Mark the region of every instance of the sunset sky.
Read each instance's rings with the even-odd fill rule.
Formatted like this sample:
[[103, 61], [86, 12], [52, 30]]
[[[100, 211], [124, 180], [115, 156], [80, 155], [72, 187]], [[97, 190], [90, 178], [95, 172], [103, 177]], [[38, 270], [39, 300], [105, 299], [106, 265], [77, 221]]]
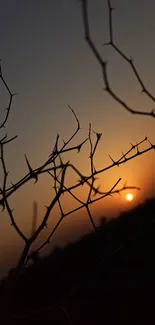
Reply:
[[[9, 172], [9, 181], [15, 183], [28, 172], [24, 156], [26, 153], [33, 168], [39, 167], [48, 157], [52, 150], [57, 132], [65, 141], [73, 133], [76, 127], [76, 123], [69, 109], [68, 104], [74, 109], [80, 122], [81, 129], [74, 145], [86, 138], [90, 122], [94, 131], [103, 133], [96, 155], [96, 169], [102, 168], [110, 164], [109, 154], [115, 159], [120, 158], [121, 150], [125, 153], [130, 147], [130, 142], [135, 144], [147, 135], [151, 142], [155, 144], [155, 118], [140, 116], [132, 116], [111, 98], [105, 91], [100, 68], [84, 39], [83, 27], [81, 17], [80, 2], [76, 0], [1, 0], [0, 21], [0, 55], [4, 77], [12, 91], [19, 94], [13, 98], [13, 103], [7, 126], [8, 137], [18, 134], [18, 139], [8, 146], [6, 152], [6, 160]], [[155, 23], [154, 19], [155, 5], [154, 0], [132, 0], [128, 1], [120, 0], [113, 0], [111, 5], [115, 8], [114, 15], [114, 34], [117, 44], [128, 56], [132, 56], [145, 86], [155, 95], [154, 84], [155, 69], [154, 60], [155, 52], [154, 35]], [[155, 105], [145, 94], [141, 94], [141, 89], [128, 65], [109, 47], [102, 46], [109, 38], [107, 0], [89, 0], [89, 12], [92, 37], [104, 59], [108, 62], [108, 73], [112, 88], [119, 95], [134, 109], [150, 111]], [[100, 175], [99, 183], [103, 191], [108, 191], [118, 178], [122, 177], [119, 188], [125, 183], [140, 187], [141, 191], [131, 191], [135, 199], [130, 203], [125, 201], [125, 193], [101, 201], [92, 208], [93, 215], [97, 224], [99, 224], [99, 216], [107, 216], [116, 215], [133, 204], [138, 204], [149, 196], [155, 195], [155, 176], [153, 172], [155, 167], [155, 159], [154, 152], [152, 151], [126, 164]], [[19, 224], [28, 236], [31, 230], [32, 208], [34, 200], [38, 202], [38, 226], [41, 221], [47, 205], [52, 197], [51, 180], [46, 176], [40, 178], [39, 184], [34, 187], [32, 181], [12, 196], [10, 203]], [[0, 258], [2, 267], [0, 271], [0, 276], [18, 258], [22, 243], [15, 231], [11, 226], [7, 215], [4, 211], [1, 215], [0, 240]], [[66, 243], [92, 228], [85, 210], [80, 213], [70, 216], [64, 221], [53, 238], [53, 245]], [[90, 164], [89, 159], [89, 148], [86, 144], [80, 153], [66, 156], [85, 174], [89, 173]], [[0, 116], [2, 120], [8, 97], [6, 91], [1, 83], [0, 88], [1, 107]], [[48, 233], [55, 224], [59, 216], [55, 210], [50, 219]], [[65, 211], [72, 209], [75, 204], [66, 197], [63, 202]], [[69, 181], [74, 181], [74, 177], [70, 174]], [[141, 149], [150, 145], [146, 143]], [[81, 197], [85, 194], [82, 189]]]

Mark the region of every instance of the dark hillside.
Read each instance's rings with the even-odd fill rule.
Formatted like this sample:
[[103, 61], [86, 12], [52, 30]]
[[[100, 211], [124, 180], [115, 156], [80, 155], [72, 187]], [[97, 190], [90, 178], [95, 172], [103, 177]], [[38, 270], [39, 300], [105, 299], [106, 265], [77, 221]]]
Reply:
[[30, 267], [24, 272], [17, 285], [14, 294], [13, 312], [16, 316], [10, 321], [10, 325], [19, 323], [26, 324], [30, 321], [34, 322], [51, 320], [55, 324], [98, 324], [114, 324], [155, 324], [154, 304], [155, 292], [155, 200], [153, 199], [134, 209], [123, 214], [116, 220], [104, 221], [97, 233], [91, 233], [73, 244], [69, 244], [66, 248], [62, 249], [56, 248], [50, 256], [40, 259], [37, 264]]

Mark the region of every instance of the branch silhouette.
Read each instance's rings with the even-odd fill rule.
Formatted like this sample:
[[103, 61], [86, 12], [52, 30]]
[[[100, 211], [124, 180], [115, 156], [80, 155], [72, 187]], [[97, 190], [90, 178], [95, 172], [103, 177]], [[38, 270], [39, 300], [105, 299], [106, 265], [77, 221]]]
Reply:
[[[93, 131], [91, 125], [89, 125], [89, 130], [88, 137], [76, 146], [71, 146], [71, 142], [80, 130], [80, 123], [73, 109], [68, 105], [75, 118], [77, 126], [74, 133], [70, 136], [68, 140], [64, 141], [63, 145], [59, 148], [59, 142], [60, 136], [57, 135], [53, 150], [49, 157], [40, 167], [33, 169], [26, 155], [25, 156], [26, 163], [29, 171], [23, 178], [10, 186], [7, 186], [9, 173], [6, 166], [4, 154], [4, 146], [15, 140], [17, 136], [8, 139], [6, 134], [0, 141], [1, 157], [2, 168], [4, 177], [2, 187], [0, 190], [0, 205], [2, 206], [3, 210], [6, 209], [10, 218], [11, 224], [15, 229], [18, 234], [25, 242], [25, 246], [19, 260], [15, 273], [17, 278], [18, 278], [26, 264], [33, 254], [39, 252], [45, 245], [49, 243], [53, 235], [64, 218], [73, 213], [85, 207], [95, 232], [97, 229], [94, 220], [90, 212], [89, 205], [95, 202], [113, 194], [118, 193], [130, 187], [125, 186], [119, 189], [115, 189], [121, 179], [118, 179], [109, 191], [103, 192], [97, 187], [95, 186], [96, 176], [116, 166], [119, 166], [127, 161], [135, 158], [139, 155], [151, 150], [155, 148], [155, 147], [146, 137], [135, 145], [131, 144], [131, 148], [126, 153], [122, 153], [121, 157], [116, 161], [109, 155], [112, 162], [111, 164], [99, 170], [98, 171], [94, 164], [94, 157], [102, 136], [102, 134]], [[39, 175], [44, 173], [49, 174], [52, 176], [54, 183], [55, 195], [48, 207], [46, 207], [46, 212], [41, 223], [32, 235], [28, 239], [17, 225], [13, 212], [8, 201], [10, 196], [32, 179], [34, 179], [36, 184], [39, 179]], [[88, 142], [90, 147], [90, 175], [85, 175], [70, 162], [64, 163], [63, 160], [63, 154], [72, 151], [77, 151], [79, 154], [85, 142]], [[40, 246], [36, 251], [28, 255], [31, 246], [41, 232], [47, 225], [51, 211], [57, 203], [59, 206], [61, 216], [58, 222], [52, 230], [49, 236]], [[61, 195], [67, 193], [68, 193], [81, 205], [76, 208], [66, 213], [63, 212], [63, 208], [60, 202]], [[87, 184], [89, 190], [86, 202], [84, 202], [72, 193], [73, 190], [79, 188], [85, 184]], [[70, 167], [80, 179], [70, 187], [65, 185], [65, 176], [66, 172]], [[148, 142], [150, 146], [140, 152], [139, 147], [143, 142]], [[92, 136], [92, 132], [96, 137], [95, 143], [93, 145]], [[8, 87], [4, 80], [4, 84], [8, 89]], [[131, 154], [135, 149], [136, 153]], [[97, 194], [98, 198], [94, 198]], [[133, 186], [132, 188], [139, 189]], [[9, 115], [8, 113], [7, 118], [8, 120]]]
[[[24, 270], [29, 260], [38, 254], [51, 240], [54, 234], [63, 220], [69, 215], [74, 213], [84, 208], [95, 232], [99, 231], [98, 230], [95, 219], [90, 210], [90, 205], [108, 196], [112, 196], [128, 189], [140, 190], [140, 188], [135, 186], [128, 186], [125, 184], [121, 187], [117, 187], [121, 180], [121, 178], [116, 179], [110, 189], [101, 192], [100, 186], [95, 185], [100, 175], [113, 168], [118, 167], [152, 150], [155, 150], [155, 146], [146, 136], [136, 144], [130, 144], [130, 148], [125, 153], [121, 152], [120, 158], [116, 160], [109, 154], [110, 163], [108, 165], [98, 169], [95, 163], [95, 155], [98, 149], [102, 134], [93, 130], [89, 123], [88, 136], [81, 142], [76, 145], [72, 145], [72, 141], [75, 139], [81, 128], [79, 120], [73, 108], [69, 105], [67, 105], [74, 118], [76, 125], [75, 130], [66, 141], [60, 144], [60, 135], [57, 134], [54, 146], [42, 165], [34, 169], [31, 164], [29, 159], [25, 153], [25, 160], [28, 170], [27, 174], [13, 184], [9, 179], [9, 174], [5, 157], [5, 146], [11, 144], [17, 137], [8, 138], [7, 134], [0, 139], [0, 160], [3, 177], [2, 183], [0, 187], [0, 204], [2, 211], [6, 210], [8, 214], [11, 225], [14, 229], [19, 237], [24, 241], [25, 246], [20, 256], [14, 272], [12, 276], [12, 282], [9, 286], [9, 290], [13, 290], [12, 289]], [[16, 221], [16, 217], [14, 211], [10, 205], [9, 198], [33, 179], [35, 185], [39, 181], [42, 174], [48, 175], [51, 179], [55, 195], [51, 195], [50, 203], [46, 208], [45, 212], [42, 217], [42, 220], [38, 226], [34, 220], [32, 231], [29, 237], [26, 237], [19, 227]], [[154, 118], [155, 114], [154, 110], [149, 112], [139, 111], [129, 107], [127, 103], [112, 90], [108, 76], [107, 63], [103, 59], [96, 47], [91, 37], [88, 15], [88, 0], [80, 0], [85, 39], [89, 46], [93, 54], [101, 67], [105, 89], [109, 94], [129, 112], [133, 114], [146, 115]], [[109, 41], [105, 44], [112, 47], [131, 67], [144, 93], [153, 101], [155, 101], [155, 97], [147, 90], [140, 76], [132, 59], [122, 52], [116, 44], [113, 35], [113, 19], [111, 1], [107, 0], [109, 16]], [[79, 155], [86, 142], [89, 146], [88, 174], [86, 175], [71, 162], [68, 160], [66, 163], [64, 157], [67, 153], [74, 152]], [[56, 205], [58, 206], [60, 214], [59, 220], [50, 231], [48, 235], [42, 243], [32, 252], [30, 251], [32, 246], [44, 228], [48, 226], [51, 213]], [[0, 63], [0, 78], [9, 95], [9, 101], [4, 119], [0, 125], [0, 130], [6, 127], [9, 117], [14, 94], [11, 91], [3, 76], [1, 62]], [[66, 193], [80, 205], [65, 213], [61, 200], [62, 197]], [[86, 200], [81, 199], [74, 192], [75, 189], [80, 189], [83, 185], [87, 185], [88, 192]], [[72, 182], [71, 186], [66, 185], [66, 174], [72, 171], [78, 179]], [[147, 144], [146, 148], [141, 150], [141, 144]], [[6, 304], [8, 297], [8, 291], [7, 291]]]
[[[128, 112], [133, 114], [149, 116], [155, 118], [155, 111], [154, 109], [149, 111], [150, 112], [134, 109], [127, 104], [129, 103], [126, 103], [122, 97], [121, 97], [112, 89], [108, 74], [108, 64], [102, 57], [96, 46], [94, 41], [92, 39], [90, 32], [90, 26], [88, 12], [88, 1], [86, 0], [80, 0], [81, 4], [82, 21], [84, 30], [84, 36], [87, 43], [94, 56], [99, 64], [100, 65], [103, 77], [104, 86], [104, 90], [117, 102], [127, 110]], [[113, 31], [113, 17], [112, 13], [114, 8], [111, 5], [111, 1], [107, 0], [108, 9], [109, 13], [109, 41], [103, 44], [104, 45], [108, 45], [112, 47], [131, 67], [133, 71], [135, 76], [141, 87], [143, 93], [145, 93], [154, 103], [155, 101], [155, 97], [148, 91], [143, 82], [137, 70], [132, 58], [127, 57], [120, 49], [116, 44], [114, 40]]]

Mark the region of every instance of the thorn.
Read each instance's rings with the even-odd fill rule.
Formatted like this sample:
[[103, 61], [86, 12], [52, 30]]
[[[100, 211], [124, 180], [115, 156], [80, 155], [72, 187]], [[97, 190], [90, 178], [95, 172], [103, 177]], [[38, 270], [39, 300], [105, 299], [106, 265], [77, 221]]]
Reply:
[[96, 188], [93, 188], [94, 193], [93, 196], [95, 196], [99, 193], [100, 185]]
[[63, 168], [64, 165], [61, 157], [59, 154], [60, 164]]
[[130, 142], [132, 149], [135, 149], [137, 147], [134, 145]]
[[115, 165], [115, 162], [111, 156], [109, 154], [109, 157], [112, 161]]
[[137, 154], [140, 154], [138, 146], [138, 144], [136, 142]]
[[119, 163], [113, 160], [113, 159], [109, 154], [109, 157], [112, 161], [114, 165], [118, 165], [119, 168]]
[[31, 178], [35, 178], [35, 180], [34, 185], [38, 180], [38, 176], [37, 175], [33, 170], [30, 164], [26, 155], [25, 153], [25, 157], [26, 161], [29, 171]]
[[58, 143], [60, 135], [58, 133], [56, 139], [56, 140], [52, 154], [54, 155], [58, 154]]
[[33, 171], [33, 169], [32, 169], [26, 155], [25, 153], [25, 158], [28, 166], [29, 172], [32, 173]]
[[112, 193], [109, 193], [108, 196], [112, 197], [113, 199], [113, 197]]
[[154, 145], [149, 141], [151, 140], [147, 140], [149, 143], [152, 149], [153, 148], [155, 151], [155, 145]]
[[78, 145], [77, 148], [78, 153], [79, 153], [82, 147], [83, 143], [82, 143]]
[[124, 161], [127, 161], [127, 159], [123, 152], [121, 150], [122, 155], [124, 159]]
[[86, 177], [85, 176], [81, 175], [81, 179], [77, 181], [83, 185], [84, 181], [85, 183]]
[[10, 182], [13, 187], [16, 188], [16, 185], [11, 182]]

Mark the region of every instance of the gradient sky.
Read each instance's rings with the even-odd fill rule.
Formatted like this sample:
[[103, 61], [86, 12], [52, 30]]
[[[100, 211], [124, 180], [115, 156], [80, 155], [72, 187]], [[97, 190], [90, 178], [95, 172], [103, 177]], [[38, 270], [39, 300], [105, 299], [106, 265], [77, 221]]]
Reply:
[[[0, 21], [0, 56], [2, 60], [3, 74], [13, 93], [18, 91], [18, 96], [14, 97], [11, 113], [7, 126], [8, 135], [12, 136], [18, 134], [18, 138], [7, 148], [6, 157], [7, 166], [10, 171], [10, 181], [15, 182], [28, 172], [23, 153], [26, 153], [33, 167], [37, 167], [45, 160], [52, 150], [56, 134], [59, 133], [64, 140], [75, 131], [76, 125], [72, 115], [67, 106], [69, 104], [74, 108], [81, 125], [81, 130], [76, 143], [87, 137], [89, 121], [94, 130], [103, 134], [96, 156], [96, 165], [97, 169], [110, 164], [109, 154], [115, 159], [120, 158], [120, 153], [128, 150], [131, 142], [135, 144], [147, 135], [152, 143], [155, 143], [154, 121], [151, 117], [137, 116], [132, 116], [105, 93], [100, 68], [84, 40], [79, 0], [1, 0]], [[155, 4], [154, 0], [113, 0], [111, 4], [115, 7], [114, 16], [114, 31], [117, 43], [126, 54], [133, 57], [137, 68], [146, 86], [153, 94], [155, 73], [154, 58], [155, 53], [154, 34], [155, 24], [154, 20]], [[108, 31], [108, 14], [106, 0], [89, 0], [89, 9], [92, 37], [108, 64], [109, 79], [114, 90], [126, 100], [133, 108], [149, 110], [154, 108], [154, 104], [143, 94], [130, 69], [111, 48], [102, 46], [103, 43], [109, 40]], [[149, 153], [130, 162], [123, 166], [101, 176], [100, 181], [103, 190], [109, 190], [119, 177], [123, 177], [122, 186], [126, 180], [129, 185], [141, 186], [141, 192], [133, 192], [136, 203], [142, 202], [146, 197], [155, 195], [155, 177], [153, 173], [155, 166], [154, 151]], [[32, 204], [35, 199], [38, 203], [38, 225], [45, 210], [44, 206], [49, 202], [51, 185], [49, 180], [45, 177], [40, 179], [40, 184], [35, 187], [30, 183], [11, 198], [10, 203], [18, 222], [26, 234], [30, 233], [32, 213]], [[1, 213], [0, 243], [1, 275], [17, 258], [22, 244], [5, 213]], [[91, 227], [88, 217], [83, 213], [68, 217], [53, 238], [53, 245], [66, 243]], [[110, 216], [127, 208], [123, 194], [98, 202], [93, 210], [98, 224], [100, 215]], [[89, 153], [87, 145], [81, 153], [67, 157], [72, 159], [76, 166], [87, 173], [89, 169]], [[7, 101], [7, 94], [3, 86], [0, 87], [1, 105], [0, 116], [2, 119]], [[50, 220], [50, 228], [54, 225], [59, 216], [53, 213]], [[73, 204], [67, 198], [64, 203], [66, 210], [72, 208]]]

